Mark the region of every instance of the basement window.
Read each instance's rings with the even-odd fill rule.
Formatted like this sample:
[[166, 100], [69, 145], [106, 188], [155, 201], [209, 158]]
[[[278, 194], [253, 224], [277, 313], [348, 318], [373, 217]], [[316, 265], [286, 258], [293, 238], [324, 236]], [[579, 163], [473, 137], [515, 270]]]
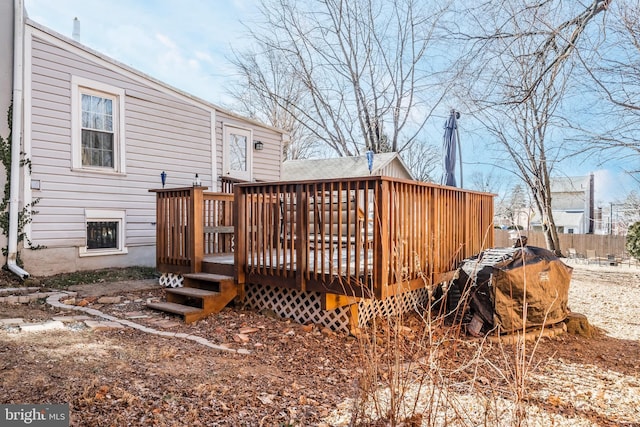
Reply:
[[125, 211], [93, 210], [85, 210], [86, 228], [86, 246], [80, 248], [79, 256], [91, 256], [102, 255], [123, 254], [127, 254], [127, 249], [124, 245]]

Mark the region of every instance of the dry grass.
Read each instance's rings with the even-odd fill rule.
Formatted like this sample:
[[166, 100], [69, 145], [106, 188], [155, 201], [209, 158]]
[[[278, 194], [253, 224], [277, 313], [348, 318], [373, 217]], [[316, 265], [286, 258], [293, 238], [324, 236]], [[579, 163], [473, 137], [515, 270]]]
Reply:
[[[359, 380], [359, 395], [354, 399], [349, 425], [358, 427], [469, 426], [525, 426], [529, 423], [528, 405], [531, 374], [539, 367], [533, 361], [541, 335], [531, 344], [524, 339], [526, 330], [515, 331], [515, 345], [491, 344], [485, 339], [470, 339], [464, 335], [461, 316], [449, 316], [439, 308], [445, 306], [444, 301], [431, 299], [427, 307], [420, 307], [413, 313], [402, 313], [398, 307], [396, 314], [377, 319], [361, 330], [358, 338], [362, 370]], [[467, 287], [458, 304], [459, 309], [465, 310], [470, 297], [469, 293], [471, 286]], [[522, 315], [526, 320], [526, 306]]]

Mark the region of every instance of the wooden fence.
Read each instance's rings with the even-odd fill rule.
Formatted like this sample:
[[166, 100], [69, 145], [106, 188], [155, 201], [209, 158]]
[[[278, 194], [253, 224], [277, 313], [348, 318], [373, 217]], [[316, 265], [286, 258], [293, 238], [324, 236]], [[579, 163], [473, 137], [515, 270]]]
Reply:
[[[574, 248], [579, 256], [586, 256], [587, 251], [595, 251], [596, 257], [605, 257], [608, 255], [613, 255], [618, 258], [626, 259], [628, 256], [625, 247], [626, 237], [613, 235], [577, 234], [559, 234], [560, 245], [563, 255], [568, 256], [568, 248]], [[521, 231], [522, 234], [527, 236], [527, 244], [533, 246], [546, 247], [544, 236], [542, 232], [526, 231]], [[513, 242], [510, 238], [509, 231], [495, 229], [495, 243], [496, 247], [501, 247], [512, 246]]]

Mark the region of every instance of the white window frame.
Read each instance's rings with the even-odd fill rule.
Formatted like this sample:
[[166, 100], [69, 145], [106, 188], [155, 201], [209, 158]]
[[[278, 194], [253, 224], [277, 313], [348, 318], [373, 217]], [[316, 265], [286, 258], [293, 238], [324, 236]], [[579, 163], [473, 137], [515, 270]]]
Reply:
[[[251, 181], [253, 173], [253, 137], [251, 129], [227, 124], [223, 124], [223, 174], [230, 177], [247, 181]], [[229, 143], [231, 134], [236, 134], [244, 136], [247, 138], [246, 156], [246, 171], [238, 171], [230, 169], [230, 150]]]
[[[124, 89], [77, 76], [72, 76], [71, 122], [72, 135], [71, 139], [72, 151], [72, 170], [77, 171], [108, 174], [125, 174], [125, 126], [124, 122], [125, 110], [125, 93]], [[113, 119], [114, 139], [113, 168], [103, 168], [87, 166], [82, 164], [82, 105], [81, 98], [83, 94], [93, 95], [113, 99]]]
[[[126, 213], [124, 210], [111, 210], [85, 209], [85, 246], [79, 248], [79, 256], [82, 257], [112, 255], [128, 254], [128, 249], [125, 243]], [[118, 248], [100, 249], [88, 249], [86, 243], [86, 230], [88, 222], [99, 222], [101, 221], [114, 221], [118, 222]]]

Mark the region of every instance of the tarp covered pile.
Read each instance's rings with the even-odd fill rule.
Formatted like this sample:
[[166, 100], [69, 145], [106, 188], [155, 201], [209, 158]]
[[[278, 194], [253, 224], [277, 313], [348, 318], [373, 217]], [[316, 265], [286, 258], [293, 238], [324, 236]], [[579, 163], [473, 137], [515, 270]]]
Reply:
[[566, 265], [552, 252], [539, 247], [525, 246], [514, 248], [496, 248], [485, 251], [469, 259], [463, 261], [447, 291], [447, 310], [466, 325], [469, 332], [475, 336], [495, 329], [500, 333], [508, 333], [518, 330], [522, 330], [525, 322], [527, 328], [552, 325], [562, 321], [568, 316], [568, 292], [573, 268]]

